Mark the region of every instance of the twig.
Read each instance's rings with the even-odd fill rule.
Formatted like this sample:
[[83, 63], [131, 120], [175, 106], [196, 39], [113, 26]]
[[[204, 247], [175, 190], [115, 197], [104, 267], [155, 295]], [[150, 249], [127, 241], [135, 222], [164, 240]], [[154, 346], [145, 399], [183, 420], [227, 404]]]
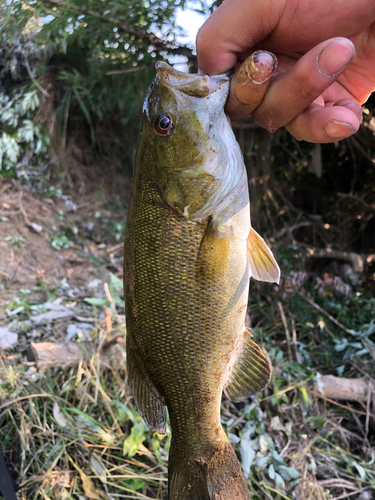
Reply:
[[367, 441], [368, 439], [369, 426], [370, 416], [370, 408], [371, 398], [372, 396], [371, 391], [369, 391], [367, 397], [367, 404], [366, 408], [367, 414], [366, 413], [365, 431], [365, 435]]
[[345, 493], [345, 494], [338, 497], [333, 498], [332, 500], [338, 500], [345, 499], [356, 494], [358, 494], [362, 492], [371, 488], [372, 487], [365, 487], [367, 488], [362, 488], [354, 491], [350, 493]]
[[119, 316], [117, 312], [115, 304], [109, 289], [109, 287], [107, 283], [104, 283], [104, 288], [108, 301], [109, 301], [114, 313], [115, 313], [116, 317], [117, 323], [120, 324]]
[[42, 92], [44, 96], [48, 98], [50, 97], [48, 92], [40, 85], [33, 75], [31, 70], [26, 54], [25, 57], [25, 66], [27, 70], [29, 76], [32, 81], [38, 89]]
[[335, 250], [330, 248], [308, 248], [307, 251], [309, 257], [314, 258], [320, 258], [335, 259], [342, 260], [351, 264], [354, 272], [359, 273], [363, 273], [364, 267], [364, 261], [362, 257], [358, 254], [354, 252], [347, 252], [339, 250]]
[[307, 227], [312, 225], [312, 222], [308, 221], [304, 221], [306, 222], [302, 222], [294, 224], [293, 226], [287, 227], [281, 230], [273, 235], [272, 238], [279, 238], [285, 234], [288, 233], [291, 235], [294, 231], [302, 227]]
[[352, 332], [346, 327], [327, 312], [317, 304], [311, 299], [302, 293], [297, 290], [296, 291], [297, 295], [298, 294], [308, 302], [319, 311], [326, 316], [333, 322], [347, 333], [351, 335], [352, 335]]
[[356, 195], [354, 195], [343, 193], [338, 192], [337, 195], [341, 197], [349, 198], [360, 202], [366, 207], [370, 209], [375, 211], [375, 206], [373, 206], [370, 204], [364, 201], [363, 199]]
[[22, 204], [23, 191], [21, 187], [13, 180], [12, 179], [12, 183], [19, 191], [19, 201], [18, 199], [19, 205], [19, 211], [22, 215], [24, 220], [25, 225], [29, 227], [35, 231], [35, 232], [39, 233], [41, 232], [43, 228], [38, 224], [30, 222], [28, 218], [27, 214]]
[[151, 70], [155, 68], [155, 65], [150, 65], [148, 66], [138, 67], [125, 69], [121, 70], [115, 70], [106, 72], [105, 75], [113, 75], [126, 74], [136, 72]]
[[282, 305], [279, 301], [277, 302], [285, 332], [287, 344], [288, 359], [290, 364], [292, 363], [292, 355], [290, 341], [290, 335], [285, 315], [284, 310]]
[[19, 208], [22, 215], [24, 219], [25, 224], [30, 227], [32, 225], [22, 204], [23, 190], [20, 190], [19, 194], [19, 198], [18, 203], [19, 201]]
[[294, 318], [291, 319], [292, 329], [292, 336], [295, 353], [295, 356], [298, 363], [301, 364], [301, 359], [300, 354], [298, 350], [297, 341], [297, 336], [296, 331], [295, 322]]
[[362, 342], [364, 346], [368, 351], [369, 353], [372, 357], [375, 363], [375, 350], [368, 342], [363, 339], [362, 338]]
[[[342, 408], [358, 414], [361, 415], [366, 416], [367, 414], [368, 413], [358, 410], [356, 410], [346, 405], [344, 405], [324, 396], [319, 392], [314, 390], [310, 391], [315, 395], [333, 404]], [[375, 419], [375, 415], [374, 415], [370, 413], [370, 416]]]
[[117, 251], [123, 248], [123, 242], [120, 243], [115, 245], [107, 248], [104, 250], [108, 253], [117, 253]]
[[364, 150], [358, 141], [353, 137], [349, 139], [352, 143], [355, 148], [356, 148], [373, 166], [375, 162], [375, 158], [374, 158]]

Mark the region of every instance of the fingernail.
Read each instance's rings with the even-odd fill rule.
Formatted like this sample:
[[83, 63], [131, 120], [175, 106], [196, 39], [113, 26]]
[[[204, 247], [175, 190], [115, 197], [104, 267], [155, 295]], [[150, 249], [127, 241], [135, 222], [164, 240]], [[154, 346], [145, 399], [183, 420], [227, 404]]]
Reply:
[[257, 69], [262, 73], [267, 74], [273, 72], [277, 66], [277, 59], [275, 55], [269, 52], [260, 50], [253, 54], [253, 61]]
[[334, 139], [342, 139], [348, 137], [356, 132], [354, 128], [350, 125], [344, 122], [340, 122], [335, 120], [330, 120], [325, 127], [325, 131], [328, 136]]
[[354, 113], [356, 114], [360, 121], [361, 123], [362, 121], [362, 117], [363, 113], [362, 106], [361, 107], [358, 103], [352, 102], [348, 102], [341, 105], [349, 109]]
[[355, 48], [353, 44], [349, 39], [341, 38], [332, 42], [331, 42], [324, 47], [317, 58], [317, 69], [322, 76], [332, 78], [342, 71], [349, 65], [353, 58], [355, 53]]

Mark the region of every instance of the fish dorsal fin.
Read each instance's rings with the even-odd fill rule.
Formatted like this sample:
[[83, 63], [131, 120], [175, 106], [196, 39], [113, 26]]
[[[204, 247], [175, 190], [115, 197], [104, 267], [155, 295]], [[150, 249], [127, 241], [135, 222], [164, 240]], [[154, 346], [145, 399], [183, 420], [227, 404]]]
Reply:
[[280, 276], [280, 269], [270, 249], [267, 245], [262, 237], [251, 227], [250, 230], [247, 242], [248, 256], [248, 260], [250, 268], [250, 274], [254, 279], [279, 284]]
[[161, 434], [166, 434], [166, 408], [163, 399], [151, 381], [149, 377], [135, 342], [130, 335], [127, 335], [126, 342], [127, 374], [130, 387], [132, 393], [138, 410], [145, 422], [152, 431]]
[[270, 379], [272, 371], [271, 365], [268, 359], [263, 353], [261, 349], [256, 343], [251, 340], [252, 334], [247, 328], [244, 333], [243, 342], [243, 349], [241, 354], [232, 370], [230, 379], [223, 391], [229, 399], [234, 402], [239, 402], [249, 398], [250, 396], [263, 389], [268, 383]]

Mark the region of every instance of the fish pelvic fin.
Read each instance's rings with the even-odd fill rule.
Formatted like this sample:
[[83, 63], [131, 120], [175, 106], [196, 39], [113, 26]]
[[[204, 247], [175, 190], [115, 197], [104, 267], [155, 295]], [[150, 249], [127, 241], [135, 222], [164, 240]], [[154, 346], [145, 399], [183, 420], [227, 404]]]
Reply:
[[262, 237], [251, 227], [250, 230], [247, 242], [248, 256], [248, 260], [250, 268], [250, 276], [257, 280], [279, 284], [280, 278], [280, 269], [270, 249], [267, 245]]
[[159, 393], [150, 379], [141, 356], [134, 340], [131, 335], [127, 335], [126, 342], [126, 357], [128, 381], [138, 410], [148, 427], [154, 432], [161, 434], [166, 434], [166, 409], [163, 398]]
[[249, 329], [245, 329], [243, 341], [243, 348], [242, 353], [233, 368], [231, 376], [224, 390], [225, 395], [233, 402], [238, 402], [243, 401], [264, 388], [268, 383], [271, 377], [272, 371], [272, 367], [268, 358], [257, 344], [251, 340], [252, 335]]
[[208, 460], [203, 459], [187, 460], [182, 459], [175, 455], [173, 448], [173, 440], [172, 438], [169, 463], [169, 500], [250, 500], [247, 485], [241, 469], [240, 464], [234, 451], [229, 442], [224, 443], [220, 442]]

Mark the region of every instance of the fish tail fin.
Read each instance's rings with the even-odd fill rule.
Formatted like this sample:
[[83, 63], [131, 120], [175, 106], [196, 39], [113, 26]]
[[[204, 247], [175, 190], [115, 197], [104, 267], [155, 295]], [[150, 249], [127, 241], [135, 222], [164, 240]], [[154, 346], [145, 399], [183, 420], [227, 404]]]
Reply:
[[170, 450], [169, 471], [169, 500], [248, 500], [250, 499], [245, 479], [242, 472], [240, 464], [234, 451], [228, 442], [218, 446], [211, 456], [209, 460], [200, 459], [190, 460], [182, 459], [174, 454], [172, 445]]

